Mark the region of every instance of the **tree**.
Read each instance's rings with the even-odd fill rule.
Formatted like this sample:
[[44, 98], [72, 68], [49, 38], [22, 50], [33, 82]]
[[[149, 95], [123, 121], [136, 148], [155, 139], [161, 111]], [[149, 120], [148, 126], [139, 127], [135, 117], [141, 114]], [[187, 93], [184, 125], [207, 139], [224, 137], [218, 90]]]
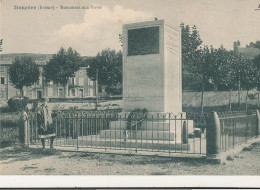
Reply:
[[255, 66], [259, 71], [260, 69], [260, 55], [259, 55], [255, 57], [254, 56], [253, 62]]
[[[258, 78], [257, 74], [257, 70], [253, 63], [253, 61], [248, 59], [243, 58], [240, 56], [241, 57], [237, 57], [236, 64], [235, 63], [233, 69], [235, 73], [235, 81], [237, 81], [238, 91], [239, 105], [240, 107], [240, 89], [243, 88], [247, 90], [247, 95], [249, 90], [256, 87]], [[246, 97], [246, 108], [247, 106], [247, 96]]]
[[25, 56], [23, 57], [16, 57], [12, 63], [12, 64], [9, 69], [9, 75], [11, 83], [13, 84], [15, 88], [20, 90], [20, 93], [23, 97], [23, 87], [29, 87], [39, 80], [40, 72], [38, 67], [33, 59], [33, 58]]
[[229, 89], [229, 110], [231, 111], [232, 100], [231, 99], [231, 91], [235, 86], [236, 88], [237, 83], [235, 80], [235, 73], [233, 68], [236, 62], [236, 57], [235, 57], [233, 52], [232, 51], [228, 51], [225, 49], [222, 47], [216, 50], [215, 49], [215, 54], [213, 62], [211, 64], [211, 79], [216, 86], [223, 86], [228, 89]]
[[[185, 25], [184, 23], [181, 23], [180, 28], [181, 26], [181, 31], [182, 53], [182, 72], [183, 76], [189, 76], [189, 78], [193, 78], [198, 80], [202, 82], [200, 82], [202, 94], [201, 95], [201, 110], [203, 113], [203, 101], [205, 82], [206, 78], [205, 76], [206, 72], [203, 72], [204, 67], [204, 62], [202, 62], [203, 49], [201, 47], [202, 41], [196, 26], [194, 25], [191, 29], [189, 25]], [[193, 86], [194, 88], [195, 83], [191, 84], [190, 82], [185, 86]], [[185, 80], [183, 77], [183, 82], [184, 84]]]
[[185, 27], [184, 23], [181, 23], [180, 28], [181, 26], [181, 30], [182, 52], [182, 63], [183, 69], [189, 71], [190, 73], [194, 73], [194, 62], [198, 62], [199, 57], [201, 52], [201, 47], [202, 41], [200, 37], [199, 33], [196, 26], [194, 25], [191, 29], [189, 25], [186, 25]]
[[260, 100], [260, 55], [256, 56], [253, 60], [253, 63], [256, 69], [257, 77], [256, 83], [256, 87], [258, 91], [258, 106], [259, 108]]
[[201, 93], [202, 91], [201, 98], [201, 110], [202, 114], [204, 110], [204, 92], [206, 83], [207, 83], [210, 81], [213, 67], [209, 65], [214, 62], [215, 57], [214, 56], [215, 51], [213, 47], [208, 48], [208, 46], [204, 46], [204, 48], [199, 50], [199, 52], [196, 62], [195, 60], [193, 66], [194, 71], [197, 75], [201, 75]]
[[96, 55], [90, 62], [87, 70], [87, 74], [92, 80], [96, 80], [97, 73], [98, 71], [98, 83], [99, 87], [103, 86], [108, 94], [121, 94], [122, 92], [122, 53], [121, 51], [117, 52], [114, 50], [110, 50], [109, 48], [104, 50], [103, 50]]
[[254, 43], [255, 42], [250, 42], [250, 44], [248, 45], [245, 46], [248, 47], [259, 48], [260, 50], [260, 41], [258, 40]]
[[66, 88], [69, 78], [70, 78], [75, 76], [75, 72], [78, 71], [82, 63], [82, 59], [79, 53], [75, 50], [73, 50], [70, 46], [67, 51], [63, 48], [60, 49], [57, 54], [54, 54], [50, 60], [49, 60], [44, 68], [43, 73], [43, 75], [47, 81], [52, 81], [56, 84], [61, 84], [64, 88], [64, 99], [66, 96], [67, 91]]

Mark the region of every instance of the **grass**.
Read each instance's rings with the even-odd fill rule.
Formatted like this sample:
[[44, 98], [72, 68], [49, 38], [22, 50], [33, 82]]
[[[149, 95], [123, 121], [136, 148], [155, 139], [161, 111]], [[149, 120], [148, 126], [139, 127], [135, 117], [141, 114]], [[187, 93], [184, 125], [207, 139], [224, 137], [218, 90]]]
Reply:
[[0, 147], [4, 147], [12, 145], [18, 142], [20, 137], [19, 138], [19, 133], [22, 134], [22, 132], [21, 128], [22, 124], [19, 119], [19, 114], [15, 112], [13, 113], [9, 113], [1, 114], [0, 127]]

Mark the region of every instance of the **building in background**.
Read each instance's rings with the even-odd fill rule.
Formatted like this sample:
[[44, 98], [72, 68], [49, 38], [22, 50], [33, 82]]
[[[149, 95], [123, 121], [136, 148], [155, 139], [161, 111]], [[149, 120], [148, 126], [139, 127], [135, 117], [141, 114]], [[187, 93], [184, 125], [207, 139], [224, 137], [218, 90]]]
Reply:
[[39, 67], [40, 73], [41, 73], [39, 79], [35, 84], [28, 88], [26, 86], [24, 89], [24, 96], [25, 96], [31, 99], [40, 99], [44, 97], [53, 98], [64, 98], [64, 91], [67, 90], [67, 98], [84, 98], [91, 97], [95, 96], [95, 82], [90, 79], [87, 75], [86, 71], [86, 67], [80, 67], [79, 71], [75, 72], [75, 77], [69, 79], [68, 84], [65, 88], [65, 90], [63, 86], [53, 84], [53, 81], [48, 82], [44, 81], [42, 76], [42, 72], [45, 65], [52, 55], [48, 54], [4, 54], [0, 56], [0, 100], [7, 100], [12, 97], [20, 94], [19, 90], [13, 87], [9, 80], [8, 73], [8, 69], [15, 57], [24, 56], [29, 56], [34, 58], [36, 63]]
[[238, 42], [234, 42], [234, 51], [236, 56], [241, 56], [242, 58], [253, 59], [257, 56], [260, 55], [260, 50], [259, 48], [249, 47], [240, 47], [240, 43], [237, 41]]

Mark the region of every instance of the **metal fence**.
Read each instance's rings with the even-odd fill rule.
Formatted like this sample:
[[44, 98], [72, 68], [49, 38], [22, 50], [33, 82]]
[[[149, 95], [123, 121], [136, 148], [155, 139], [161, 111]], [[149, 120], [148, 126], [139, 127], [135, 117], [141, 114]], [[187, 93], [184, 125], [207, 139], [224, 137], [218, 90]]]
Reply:
[[[170, 155], [175, 155], [173, 153], [207, 155], [214, 155], [232, 148], [253, 138], [260, 134], [260, 116], [258, 111], [236, 112], [226, 112], [218, 113], [214, 112], [205, 114], [193, 115], [187, 115], [184, 113], [177, 115], [170, 113], [155, 113], [130, 115], [130, 114], [117, 111], [100, 111], [68, 110], [54, 113], [53, 124], [55, 128], [56, 134], [54, 145], [58, 147], [73, 147], [76, 149], [85, 148], [109, 150], [118, 150], [137, 153], [143, 151], [157, 154], [160, 152], [168, 153]], [[40, 144], [40, 140], [38, 137], [38, 130], [39, 124], [37, 120], [36, 113], [28, 113], [28, 119], [25, 123], [26, 126], [25, 139], [27, 139], [27, 144]]]
[[[85, 111], [67, 110], [69, 111], [56, 112], [53, 122], [56, 132], [56, 137], [54, 143], [55, 146], [68, 147], [74, 147], [78, 149], [83, 148], [120, 150], [130, 152], [138, 152], [143, 151], [159, 153], [160, 152], [164, 152], [170, 154], [176, 153], [189, 154], [206, 154], [206, 140], [201, 128], [196, 128], [194, 124], [193, 120], [187, 119], [185, 113], [174, 115], [171, 113], [160, 114], [162, 113], [150, 113], [146, 115], [135, 115], [129, 116], [129, 113], [125, 113], [112, 111]], [[28, 125], [27, 135], [30, 136], [30, 144], [41, 144], [37, 134], [38, 126], [37, 118], [35, 113], [29, 113], [27, 125]]]
[[254, 138], [258, 135], [258, 131], [256, 111], [240, 111], [238, 112], [226, 112], [218, 113], [218, 114], [220, 121], [220, 149], [221, 151], [225, 151], [229, 149], [235, 148], [235, 146], [241, 144], [241, 143], [245, 143], [250, 139]]

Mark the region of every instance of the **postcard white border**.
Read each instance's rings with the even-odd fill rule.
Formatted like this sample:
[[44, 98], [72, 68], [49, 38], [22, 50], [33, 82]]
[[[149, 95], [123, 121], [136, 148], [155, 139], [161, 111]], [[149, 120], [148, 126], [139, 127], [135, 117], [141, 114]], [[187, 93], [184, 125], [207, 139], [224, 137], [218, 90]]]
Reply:
[[260, 176], [34, 176], [0, 176], [0, 187], [40, 187], [44, 188], [51, 187], [76, 187], [103, 188], [126, 187], [132, 187], [141, 188], [148, 187], [152, 188], [157, 187], [165, 188], [174, 187], [219, 187], [226, 188], [230, 187], [245, 188], [260, 188]]

